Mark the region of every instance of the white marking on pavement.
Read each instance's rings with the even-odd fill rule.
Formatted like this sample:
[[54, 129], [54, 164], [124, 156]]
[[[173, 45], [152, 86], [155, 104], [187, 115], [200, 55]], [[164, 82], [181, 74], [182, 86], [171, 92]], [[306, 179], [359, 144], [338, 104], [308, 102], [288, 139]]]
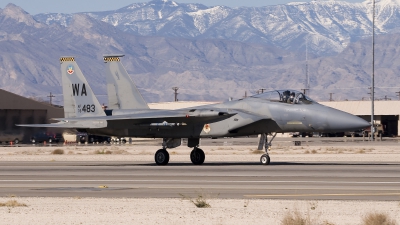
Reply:
[[267, 183], [265, 184], [272, 183], [315, 183], [338, 184], [393, 184], [400, 184], [400, 181], [375, 181], [377, 182], [371, 181], [359, 181], [361, 182], [355, 181], [270, 181], [272, 180], [264, 181], [258, 181], [236, 180], [198, 180], [67, 180], [69, 179], [61, 180], [34, 180], [31, 179], [27, 180], [0, 180], [0, 183], [9, 182], [177, 182], [192, 183], [196, 182], [209, 183]]

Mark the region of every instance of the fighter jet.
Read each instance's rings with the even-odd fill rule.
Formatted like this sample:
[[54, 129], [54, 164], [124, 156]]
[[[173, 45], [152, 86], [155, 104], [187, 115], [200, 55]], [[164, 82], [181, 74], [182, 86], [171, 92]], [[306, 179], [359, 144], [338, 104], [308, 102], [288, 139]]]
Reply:
[[[268, 153], [272, 141], [277, 133], [296, 132], [340, 132], [361, 129], [369, 126], [368, 122], [358, 117], [317, 103], [299, 91], [291, 90], [279, 90], [269, 91], [242, 99], [209, 105], [175, 110], [160, 110], [148, 109], [143, 99], [137, 95], [137, 89], [132, 92], [135, 98], [136, 103], [132, 105], [133, 109], [121, 109], [123, 97], [118, 90], [126, 88], [131, 84], [124, 83], [125, 87], [114, 86], [113, 90], [110, 84], [119, 85], [118, 82], [108, 82], [108, 93], [114, 93], [112, 104], [120, 106], [113, 109], [104, 111], [96, 98], [73, 57], [62, 57], [60, 60], [63, 86], [64, 106], [65, 118], [58, 118], [59, 123], [49, 124], [27, 124], [19, 126], [40, 127], [74, 128], [80, 131], [85, 131], [91, 134], [116, 136], [154, 138], [163, 138], [162, 148], [155, 152], [155, 161], [157, 165], [167, 165], [169, 161], [168, 149], [180, 146], [182, 137], [188, 139], [187, 146], [193, 149], [190, 155], [192, 163], [196, 165], [204, 164], [205, 156], [204, 151], [199, 148], [201, 138], [211, 138], [245, 136], [271, 133], [274, 137], [269, 141], [265, 140], [265, 153], [260, 158], [261, 164], [267, 165], [271, 162]], [[118, 62], [118, 70], [109, 70], [115, 75], [116, 71], [124, 77], [127, 75], [125, 70], [119, 62], [119, 56], [104, 58], [111, 62]]]

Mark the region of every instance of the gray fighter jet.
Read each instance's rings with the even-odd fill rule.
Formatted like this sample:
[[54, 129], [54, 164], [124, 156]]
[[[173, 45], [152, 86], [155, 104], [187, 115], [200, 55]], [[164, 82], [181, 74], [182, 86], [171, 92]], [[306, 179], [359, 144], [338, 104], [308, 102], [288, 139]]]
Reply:
[[[266, 153], [261, 156], [260, 160], [263, 165], [267, 165], [271, 162], [268, 153], [272, 141], [277, 133], [296, 132], [340, 132], [361, 129], [369, 126], [368, 122], [356, 116], [331, 108], [319, 104], [300, 92], [292, 90], [278, 90], [266, 92], [246, 98], [217, 104], [174, 110], [159, 110], [149, 109], [135, 86], [131, 93], [134, 98], [134, 104], [125, 106], [132, 109], [124, 109], [123, 104], [130, 104], [129, 102], [123, 103], [125, 96], [119, 90], [129, 89], [133, 83], [131, 80], [125, 80], [122, 85], [116, 81], [109, 81], [107, 86], [111, 101], [112, 109], [104, 111], [96, 98], [73, 57], [62, 57], [60, 60], [63, 86], [64, 106], [65, 118], [54, 119], [59, 123], [47, 124], [27, 124], [18, 126], [43, 127], [74, 128], [78, 130], [98, 135], [153, 138], [163, 138], [162, 148], [155, 153], [155, 162], [159, 165], [166, 165], [169, 161], [169, 155], [167, 149], [180, 146], [182, 137], [188, 139], [187, 146], [193, 149], [190, 155], [192, 163], [198, 165], [203, 163], [205, 159], [205, 153], [199, 148], [200, 138], [230, 137], [263, 134], [274, 133], [271, 141], [265, 140], [265, 149]], [[107, 70], [112, 73], [118, 72], [121, 79], [127, 75], [118, 56], [108, 56], [103, 59], [107, 62], [117, 62], [114, 67], [109, 64]]]

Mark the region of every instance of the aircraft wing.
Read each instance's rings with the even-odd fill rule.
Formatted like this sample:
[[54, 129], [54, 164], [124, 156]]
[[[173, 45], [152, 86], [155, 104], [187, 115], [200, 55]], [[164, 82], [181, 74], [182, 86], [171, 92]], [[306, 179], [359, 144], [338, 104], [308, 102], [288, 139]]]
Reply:
[[273, 119], [264, 115], [259, 115], [251, 113], [251, 112], [239, 110], [235, 110], [237, 113], [238, 114], [234, 117], [238, 119], [235, 123], [231, 124], [230, 127], [229, 132], [232, 133], [237, 133], [238, 131], [247, 127], [259, 124], [262, 121], [270, 120]]
[[88, 117], [64, 118], [56, 118], [53, 120], [72, 121], [122, 121], [127, 120], [137, 122], [139, 123], [144, 122], [165, 122], [163, 121], [172, 122], [197, 122], [215, 120], [221, 120], [232, 116], [236, 114], [236, 112], [231, 112], [223, 111], [212, 109], [192, 109], [190, 110], [186, 109], [184, 110], [157, 110], [153, 111], [141, 112], [130, 114], [114, 115], [110, 116]]

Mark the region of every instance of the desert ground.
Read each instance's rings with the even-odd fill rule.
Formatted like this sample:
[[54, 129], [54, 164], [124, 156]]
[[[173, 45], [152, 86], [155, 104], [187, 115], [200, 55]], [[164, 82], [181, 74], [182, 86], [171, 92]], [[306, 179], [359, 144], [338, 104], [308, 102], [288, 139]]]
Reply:
[[[384, 213], [399, 225], [400, 219], [400, 197], [391, 201], [290, 200], [246, 198], [238, 199], [223, 199], [213, 196], [205, 196], [201, 199], [211, 206], [207, 208], [198, 208], [195, 204], [199, 196], [185, 196], [174, 198], [106, 198], [62, 197], [20, 197], [11, 193], [6, 196], [0, 196], [0, 209], [1, 219], [0, 224], [151, 224], [292, 224], [283, 221], [292, 215], [293, 218], [300, 217], [310, 224], [365, 224], [362, 219], [372, 213]], [[38, 146], [0, 147], [0, 160], [4, 162], [48, 161], [153, 161], [153, 155], [159, 146], [149, 144], [105, 145], [74, 145]], [[400, 163], [400, 148], [397, 142], [384, 143], [380, 142], [372, 143], [367, 142], [349, 143], [344, 142], [329, 144], [312, 143], [295, 146], [283, 142], [274, 145], [270, 153], [272, 160], [298, 162], [371, 162], [380, 161], [390, 163]], [[206, 161], [224, 162], [229, 154], [229, 161], [242, 162], [247, 161], [251, 162], [258, 161], [262, 152], [256, 150], [254, 146], [242, 145], [233, 145], [224, 142], [220, 145], [202, 147], [206, 154]], [[191, 149], [183, 146], [170, 150], [170, 161], [187, 161]]]

